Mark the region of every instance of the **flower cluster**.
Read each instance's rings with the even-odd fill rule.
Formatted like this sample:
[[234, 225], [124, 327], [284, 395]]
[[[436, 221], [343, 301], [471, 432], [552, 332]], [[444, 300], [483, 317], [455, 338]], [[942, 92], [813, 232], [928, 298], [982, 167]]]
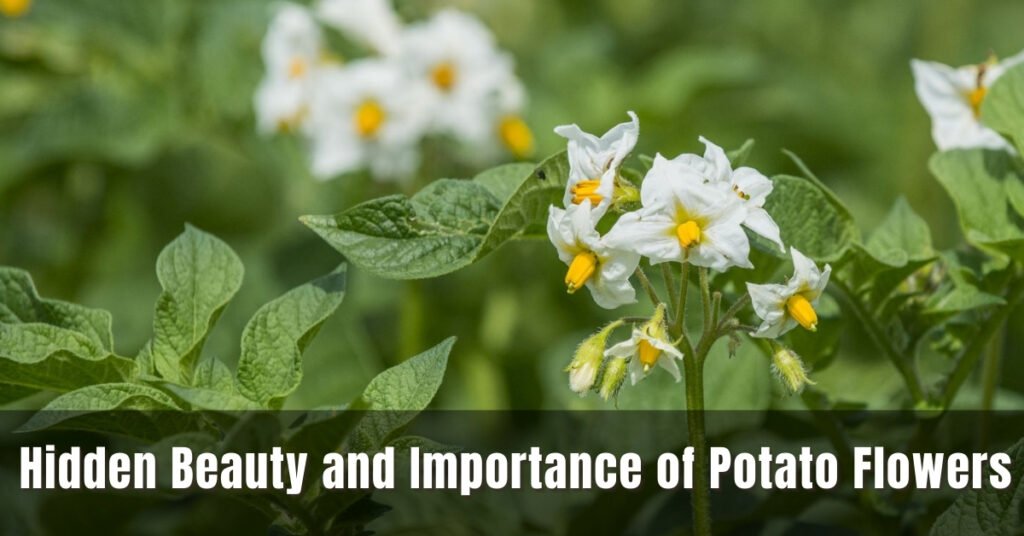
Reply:
[[[497, 48], [493, 35], [480, 21], [465, 13], [447, 8], [424, 21], [404, 25], [387, 0], [319, 0], [312, 9], [293, 3], [279, 4], [261, 46], [266, 73], [254, 97], [259, 129], [264, 132], [294, 132], [309, 140], [312, 174], [323, 179], [366, 168], [378, 179], [398, 179], [410, 176], [420, 164], [420, 144], [426, 136], [443, 136], [473, 149], [473, 154], [493, 154], [500, 143], [515, 157], [529, 156], [533, 147], [533, 135], [521, 117], [526, 94], [515, 74], [512, 58]], [[328, 51], [324, 26], [340, 32], [344, 38], [373, 53], [350, 61]]]
[[961, 148], [983, 148], [1014, 151], [1007, 140], [981, 122], [981, 108], [990, 87], [1010, 68], [1024, 61], [1024, 51], [1000, 61], [993, 56], [984, 63], [955, 68], [939, 63], [913, 59], [911, 65], [915, 81], [915, 89], [922, 104], [932, 119], [932, 133], [936, 146], [941, 150]]
[[[704, 154], [683, 154], [670, 159], [657, 154], [638, 188], [622, 174], [623, 162], [636, 146], [640, 121], [629, 111], [630, 121], [617, 125], [601, 137], [584, 132], [577, 125], [559, 126], [554, 131], [568, 140], [569, 174], [562, 207], [549, 207], [548, 234], [561, 259], [568, 267], [564, 282], [570, 294], [586, 286], [598, 306], [611, 309], [637, 301], [632, 278], [640, 280], [656, 305], [653, 315], [632, 321], [616, 320], [589, 338], [581, 345], [568, 369], [571, 388], [582, 395], [595, 388], [604, 398], [613, 397], [628, 375], [634, 385], [658, 365], [668, 371], [678, 382], [681, 376], [677, 360], [699, 359], [682, 326], [690, 265], [699, 269], [705, 290], [705, 336], [718, 337], [740, 328], [734, 317], [749, 299], [761, 326], [746, 329], [751, 337], [775, 339], [797, 326], [815, 332], [818, 321], [815, 307], [830, 277], [830, 266], [821, 270], [797, 249], [789, 247], [795, 274], [783, 284], [747, 284], [747, 293], [725, 317], [719, 317], [721, 293], [709, 294], [708, 273], [751, 267], [749, 232], [785, 251], [778, 226], [764, 207], [773, 187], [772, 181], [752, 167], [734, 168], [724, 149], [701, 136]], [[668, 307], [657, 298], [640, 264], [645, 258], [649, 266], [671, 263], [680, 266], [682, 294], [670, 323]], [[797, 355], [773, 342], [775, 368], [791, 390], [797, 391], [809, 382]], [[607, 348], [607, 340], [616, 328], [632, 322], [630, 338]], [[607, 233], [599, 233], [604, 218], [615, 219]], [[669, 264], [664, 271], [667, 285], [673, 274]]]

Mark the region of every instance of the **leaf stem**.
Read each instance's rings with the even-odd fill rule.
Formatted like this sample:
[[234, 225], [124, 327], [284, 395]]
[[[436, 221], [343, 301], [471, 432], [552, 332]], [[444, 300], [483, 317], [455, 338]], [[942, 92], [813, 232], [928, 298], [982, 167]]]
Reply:
[[679, 314], [676, 308], [678, 303], [672, 303], [672, 297], [677, 295], [676, 294], [674, 279], [669, 263], [662, 263], [661, 265], [662, 275], [665, 283], [669, 304], [668, 302], [669, 311], [673, 319]]
[[718, 330], [721, 331], [724, 327], [724, 325], [736, 316], [750, 301], [750, 297], [748, 293], [744, 293], [732, 304], [720, 318], [718, 324]]
[[680, 290], [677, 298], [676, 313], [672, 327], [673, 331], [673, 335], [677, 337], [685, 335], [685, 320], [689, 280], [689, 263], [685, 262], [681, 264], [680, 273]]
[[832, 291], [832, 294], [845, 304], [865, 330], [874, 343], [893, 364], [901, 375], [916, 405], [927, 401], [924, 391], [913, 360], [913, 356], [906, 358], [894, 347], [877, 322], [864, 308], [860, 302], [844, 284], [834, 279], [829, 287]]
[[708, 273], [708, 269], [704, 267], [700, 267], [699, 272], [699, 280], [702, 300], [703, 312], [703, 333], [701, 343], [707, 338], [716, 326], [712, 326], [712, 299], [710, 295], [710, 291]]

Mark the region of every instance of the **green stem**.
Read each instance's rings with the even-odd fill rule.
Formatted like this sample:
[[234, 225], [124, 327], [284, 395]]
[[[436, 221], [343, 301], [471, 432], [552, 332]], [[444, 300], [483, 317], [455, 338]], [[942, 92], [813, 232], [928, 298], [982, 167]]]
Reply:
[[[996, 336], [989, 345], [983, 364], [983, 373], [982, 377], [983, 389], [983, 393], [981, 405], [983, 411], [988, 411], [994, 408], [994, 404], [995, 392], [998, 387], [999, 376], [1003, 346], [1001, 336]], [[1001, 333], [1005, 333], [1004, 329]]]
[[732, 319], [750, 302], [750, 294], [744, 293], [726, 311], [720, 318], [718, 324], [717, 328], [720, 332], [724, 327], [724, 325]]
[[423, 294], [423, 280], [411, 280], [406, 282], [404, 292], [404, 298], [400, 306], [399, 317], [399, 331], [400, 335], [397, 362], [415, 355], [423, 349], [425, 314], [425, 306]]
[[845, 303], [856, 319], [865, 330], [873, 342], [893, 364], [901, 375], [915, 404], [926, 402], [926, 397], [911, 354], [907, 359], [894, 347], [874, 318], [864, 308], [860, 302], [846, 286], [834, 279], [829, 288], [833, 289], [833, 293], [841, 302]]
[[703, 387], [703, 357], [691, 354], [684, 357], [689, 442], [694, 450], [693, 485], [691, 493], [691, 505], [693, 514], [693, 533], [698, 536], [711, 535], [710, 494], [708, 452], [705, 429]]
[[710, 291], [707, 268], [701, 267], [699, 270], [699, 280], [702, 300], [703, 312], [703, 333], [702, 340], [708, 338], [709, 334], [713, 331], [712, 320], [712, 299], [710, 295]]
[[966, 381], [988, 343], [1024, 298], [1024, 278], [1019, 278], [1008, 291], [1005, 299], [1007, 304], [995, 311], [983, 325], [979, 333], [972, 338], [970, 343], [962, 352], [949, 378], [943, 391], [942, 401], [944, 408], [949, 408], [963, 383]]
[[676, 315], [672, 317], [673, 319], [680, 314], [675, 308], [678, 304], [672, 302], [672, 297], [676, 295], [675, 285], [673, 275], [669, 263], [662, 263], [661, 265], [662, 275], [665, 283], [668, 300], [669, 311], [671, 315]]
[[642, 269], [638, 267], [635, 272], [636, 275], [642, 287], [648, 295], [652, 303], [656, 307], [662, 303], [651, 283]]
[[679, 337], [685, 335], [685, 320], [689, 279], [689, 263], [684, 262], [681, 266], [680, 273], [680, 288], [676, 308], [676, 315], [672, 327], [674, 337]]

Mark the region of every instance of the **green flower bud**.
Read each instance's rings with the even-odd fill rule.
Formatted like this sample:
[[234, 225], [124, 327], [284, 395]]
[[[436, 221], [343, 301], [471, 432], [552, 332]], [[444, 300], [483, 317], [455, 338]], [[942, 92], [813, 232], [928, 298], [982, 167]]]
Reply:
[[606, 362], [599, 389], [599, 393], [602, 399], [606, 401], [616, 396], [619, 390], [623, 384], [628, 374], [628, 367], [629, 359], [624, 357], [615, 357], [610, 359]]
[[806, 385], [816, 383], [807, 378], [807, 371], [802, 361], [798, 355], [790, 349], [780, 346], [778, 346], [772, 356], [772, 371], [790, 392], [794, 394], [801, 392]]
[[581, 395], [585, 395], [596, 383], [601, 370], [604, 359], [604, 353], [608, 337], [615, 328], [623, 323], [616, 320], [589, 337], [580, 344], [572, 360], [565, 370], [569, 375], [569, 384], [571, 390]]

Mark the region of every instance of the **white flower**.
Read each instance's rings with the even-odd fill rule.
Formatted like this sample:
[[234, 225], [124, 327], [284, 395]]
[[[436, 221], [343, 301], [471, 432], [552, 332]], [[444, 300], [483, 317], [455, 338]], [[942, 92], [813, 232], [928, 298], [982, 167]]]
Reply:
[[429, 88], [427, 108], [431, 111], [431, 131], [451, 135], [463, 142], [473, 143], [493, 139], [500, 92], [510, 84], [516, 83], [512, 58], [497, 49], [492, 34], [478, 19], [459, 11], [446, 8], [427, 20], [409, 26], [403, 34], [401, 56], [412, 77]]
[[554, 132], [568, 140], [568, 155], [570, 170], [567, 187], [563, 202], [566, 207], [589, 199], [595, 208], [595, 216], [600, 218], [611, 203], [619, 167], [625, 158], [635, 147], [639, 133], [639, 124], [636, 113], [629, 111], [631, 121], [622, 123], [614, 127], [599, 138], [582, 130], [575, 124], [557, 126]]
[[395, 55], [400, 48], [402, 24], [394, 10], [390, 0], [319, 0], [315, 7], [317, 15], [327, 24], [337, 29], [354, 41], [367, 46], [384, 55]]
[[582, 204], [571, 206], [567, 211], [554, 206], [550, 206], [547, 229], [550, 240], [556, 248], [560, 259], [569, 266], [565, 279], [569, 293], [573, 293], [584, 285], [589, 288], [595, 302], [603, 308], [612, 309], [621, 305], [635, 302], [635, 291], [629, 280], [639, 264], [639, 255], [625, 250], [609, 247], [595, 230], [589, 200]]
[[983, 64], [955, 68], [935, 62], [912, 60], [911, 65], [915, 80], [915, 89], [922, 104], [932, 119], [932, 135], [937, 147], [941, 150], [957, 148], [984, 148], [1013, 150], [1008, 142], [1000, 135], [980, 122], [981, 105], [992, 84], [1010, 68], [1024, 61], [1024, 52], [999, 62], [992, 61]]
[[322, 35], [310, 12], [304, 7], [291, 3], [283, 3], [274, 14], [262, 44], [262, 53], [266, 72], [255, 96], [255, 104], [259, 129], [265, 133], [283, 130], [294, 130], [302, 127], [308, 116], [309, 98], [315, 71], [322, 63]]
[[709, 183], [691, 167], [675, 160], [667, 160], [659, 154], [655, 159], [641, 186], [641, 209], [622, 215], [604, 239], [614, 247], [629, 249], [649, 258], [652, 264], [674, 261], [686, 262], [720, 271], [736, 266], [749, 268], [749, 241], [741, 225], [746, 217], [746, 212], [739, 197]]
[[422, 102], [421, 92], [403, 78], [401, 70], [391, 61], [379, 59], [364, 59], [341, 66], [320, 70], [310, 108], [309, 132], [312, 146], [312, 170], [317, 177], [326, 178], [367, 167], [379, 178], [400, 178], [412, 172], [418, 164], [419, 156], [416, 145], [423, 128]]
[[784, 284], [747, 284], [754, 312], [763, 320], [753, 337], [777, 338], [798, 325], [815, 332], [818, 320], [814, 307], [827, 285], [832, 268], [828, 265], [821, 272], [814, 263], [793, 247], [790, 248], [794, 267], [794, 275]]
[[674, 160], [695, 169], [708, 182], [723, 188], [740, 198], [747, 213], [743, 225], [755, 233], [769, 240], [785, 252], [785, 247], [781, 241], [779, 228], [767, 211], [763, 208], [768, 196], [773, 191], [773, 183], [759, 171], [749, 167], [743, 167], [733, 170], [730, 161], [722, 148], [702, 136], [698, 139], [706, 146], [703, 157], [693, 154], [678, 155]]
[[669, 342], [665, 334], [663, 307], [659, 307], [652, 319], [639, 327], [634, 327], [630, 339], [612, 346], [604, 353], [608, 356], [615, 358], [630, 358], [629, 371], [631, 382], [634, 385], [646, 376], [655, 365], [659, 365], [670, 373], [677, 382], [682, 378], [676, 360], [684, 359], [682, 353]]

